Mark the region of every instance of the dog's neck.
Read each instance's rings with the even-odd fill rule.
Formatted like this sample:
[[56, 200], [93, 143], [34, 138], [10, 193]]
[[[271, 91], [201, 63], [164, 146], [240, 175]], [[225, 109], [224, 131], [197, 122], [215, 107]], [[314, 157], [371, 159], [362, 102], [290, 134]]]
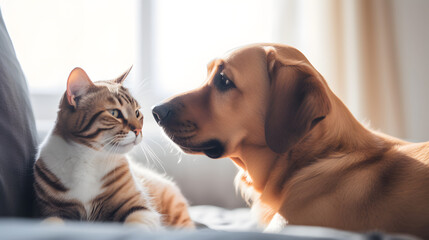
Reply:
[[343, 154], [365, 149], [378, 149], [384, 147], [385, 143], [384, 140], [360, 124], [353, 116], [341, 101], [333, 93], [331, 97], [332, 108], [331, 113], [308, 133], [299, 143], [283, 154], [278, 154], [272, 151], [266, 146], [261, 146], [257, 148], [243, 148], [239, 155], [236, 159], [232, 158], [232, 160], [245, 166], [245, 169], [252, 180], [252, 186], [255, 191], [260, 193], [260, 197], [263, 202], [270, 205], [276, 213], [284, 198], [284, 191], [290, 179], [299, 171], [317, 161], [326, 159], [335, 154]]

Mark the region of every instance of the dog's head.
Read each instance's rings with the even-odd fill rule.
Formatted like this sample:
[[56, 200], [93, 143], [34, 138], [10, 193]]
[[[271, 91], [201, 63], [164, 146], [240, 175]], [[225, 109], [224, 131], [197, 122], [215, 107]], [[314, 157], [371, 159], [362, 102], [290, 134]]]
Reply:
[[267, 147], [276, 153], [284, 153], [290, 149], [296, 144], [330, 112], [330, 104], [326, 91], [327, 87], [326, 83], [301, 52], [291, 47], [283, 45], [258, 44], [245, 47], [228, 53], [225, 57], [214, 60], [208, 64], [208, 76], [206, 82], [199, 88], [179, 95], [153, 108], [153, 115], [158, 124], [163, 127], [167, 135], [187, 153], [203, 153], [212, 158], [230, 157], [245, 151], [244, 146], [249, 146], [262, 148]]

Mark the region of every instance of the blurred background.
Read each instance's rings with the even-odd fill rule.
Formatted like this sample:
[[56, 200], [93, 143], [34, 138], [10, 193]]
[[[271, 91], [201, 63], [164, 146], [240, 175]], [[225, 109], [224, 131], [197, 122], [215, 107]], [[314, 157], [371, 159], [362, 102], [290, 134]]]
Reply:
[[197, 87], [205, 80], [207, 62], [229, 50], [246, 44], [260, 42], [276, 42], [291, 45], [301, 50], [328, 82], [333, 91], [343, 100], [358, 120], [391, 135], [413, 141], [429, 141], [429, 59], [429, 1], [417, 0], [206, 0], [0, 0], [1, 11], [28, 83], [40, 139], [44, 137], [53, 126], [60, 97], [66, 89], [66, 81], [69, 73], [76, 65], [84, 68], [92, 80], [113, 79], [125, 71], [130, 65], [134, 66], [127, 85], [143, 107], [145, 118], [143, 145], [131, 154], [146, 165], [170, 176], [177, 182], [193, 205], [208, 204], [229, 208], [244, 206], [243, 200], [234, 192], [233, 180], [237, 168], [227, 159], [212, 160], [202, 156], [184, 155], [165, 137], [152, 118], [150, 108], [169, 96]]

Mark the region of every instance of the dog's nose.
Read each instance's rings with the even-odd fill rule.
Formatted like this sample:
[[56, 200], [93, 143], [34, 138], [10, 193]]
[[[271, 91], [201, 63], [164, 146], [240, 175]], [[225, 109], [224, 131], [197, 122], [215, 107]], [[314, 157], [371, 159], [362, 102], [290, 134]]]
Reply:
[[154, 118], [158, 124], [161, 124], [161, 122], [165, 122], [171, 115], [172, 109], [171, 111], [171, 107], [166, 104], [162, 104], [152, 108], [153, 118], [154, 116]]

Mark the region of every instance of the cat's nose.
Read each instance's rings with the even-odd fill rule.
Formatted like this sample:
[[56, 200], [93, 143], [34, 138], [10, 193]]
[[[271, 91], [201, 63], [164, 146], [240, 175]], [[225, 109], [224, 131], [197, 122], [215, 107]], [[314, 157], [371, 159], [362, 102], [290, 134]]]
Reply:
[[160, 125], [168, 119], [172, 114], [172, 109], [170, 105], [171, 104], [162, 104], [152, 108], [152, 110], [153, 116], [157, 123]]
[[142, 131], [141, 127], [140, 129], [134, 129], [133, 131], [137, 137]]

